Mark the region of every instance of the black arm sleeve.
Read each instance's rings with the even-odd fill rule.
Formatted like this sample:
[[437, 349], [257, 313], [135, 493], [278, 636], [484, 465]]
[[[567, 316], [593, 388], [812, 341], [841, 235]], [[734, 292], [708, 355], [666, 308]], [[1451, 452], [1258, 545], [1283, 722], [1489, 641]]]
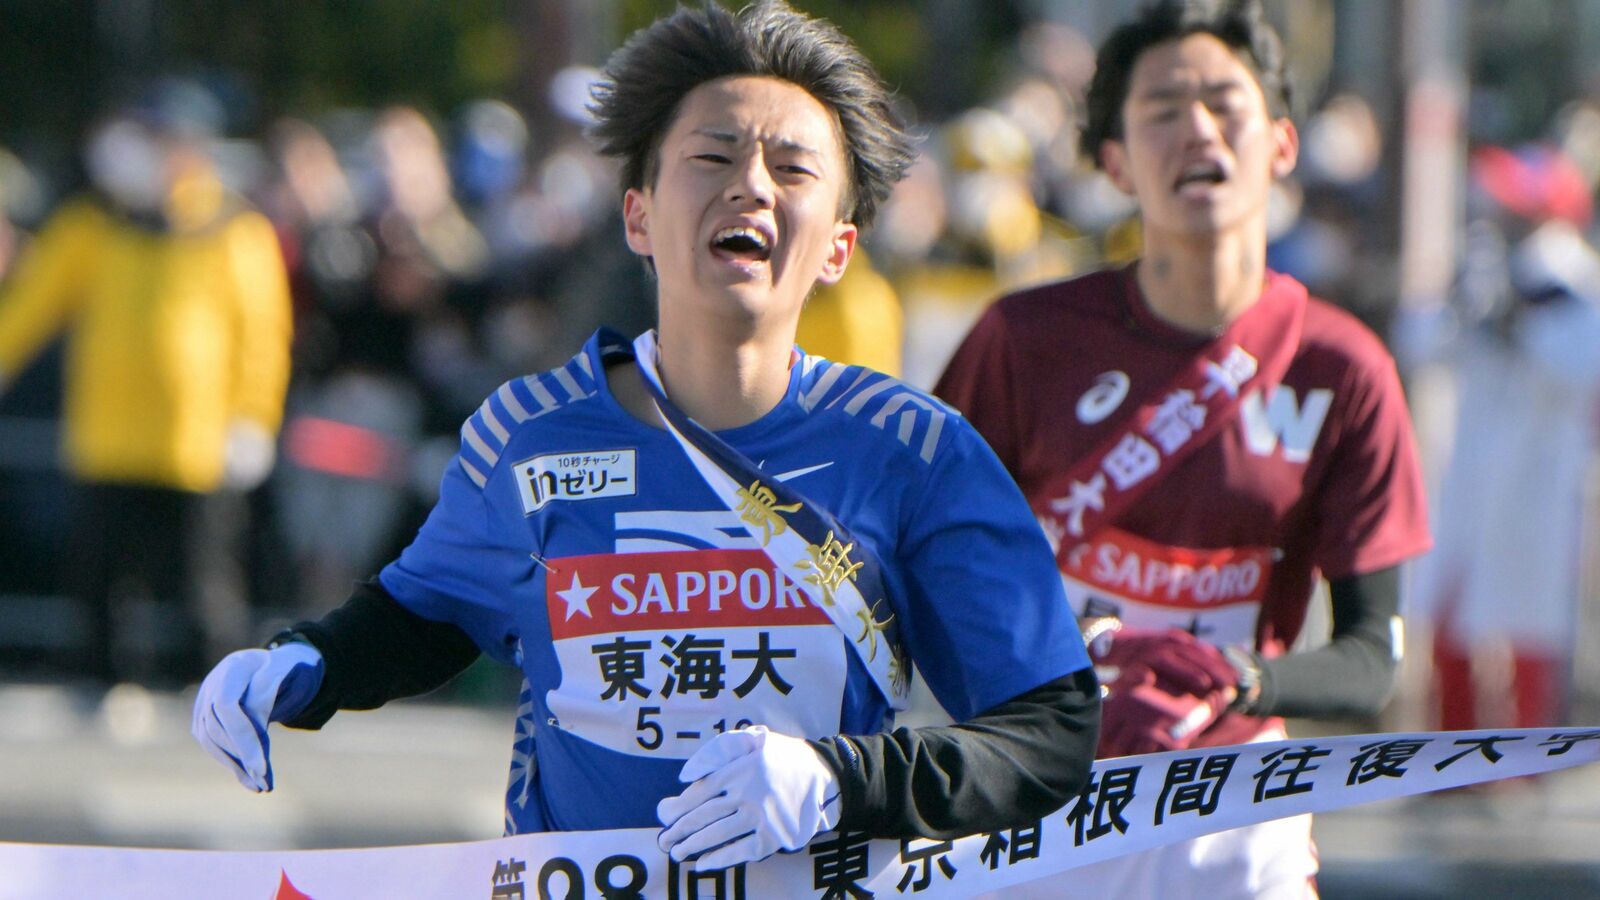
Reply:
[[374, 709], [393, 699], [425, 693], [439, 687], [468, 667], [481, 652], [470, 638], [455, 625], [425, 619], [399, 605], [375, 579], [359, 584], [348, 601], [315, 622], [300, 622], [291, 629], [297, 636], [316, 647], [324, 659], [324, 676], [318, 692], [304, 712], [284, 724], [295, 728], [318, 729], [339, 709]]
[[1261, 661], [1261, 694], [1251, 711], [1256, 714], [1304, 717], [1359, 717], [1375, 715], [1386, 703], [1394, 686], [1398, 663], [1397, 635], [1391, 624], [1399, 609], [1399, 574], [1397, 566], [1375, 572], [1331, 581], [1332, 631], [1331, 641], [1322, 648]]
[[1028, 824], [1068, 803], [1087, 783], [1099, 729], [1100, 693], [1093, 671], [1087, 668], [1035, 688], [957, 725], [907, 728], [865, 736], [835, 736], [812, 744], [840, 777], [842, 800], [840, 831], [866, 832], [876, 837], [925, 837], [942, 839]]

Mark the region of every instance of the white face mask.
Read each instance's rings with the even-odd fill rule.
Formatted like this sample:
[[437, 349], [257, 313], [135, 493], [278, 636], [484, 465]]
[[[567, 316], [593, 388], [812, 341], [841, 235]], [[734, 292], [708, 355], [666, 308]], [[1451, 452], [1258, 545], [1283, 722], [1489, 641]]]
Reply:
[[144, 128], [132, 122], [120, 121], [104, 127], [92, 139], [85, 154], [88, 172], [94, 183], [118, 203], [134, 211], [152, 211], [160, 208], [166, 193], [165, 163], [161, 149]]

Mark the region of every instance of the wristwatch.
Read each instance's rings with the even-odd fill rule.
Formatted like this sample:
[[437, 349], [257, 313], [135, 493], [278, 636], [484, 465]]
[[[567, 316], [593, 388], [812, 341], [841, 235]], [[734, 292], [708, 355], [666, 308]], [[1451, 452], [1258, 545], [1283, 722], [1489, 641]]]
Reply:
[[1251, 651], [1241, 646], [1230, 645], [1222, 648], [1223, 654], [1238, 673], [1235, 699], [1229, 704], [1228, 711], [1250, 715], [1254, 713], [1261, 694], [1261, 670], [1258, 657]]

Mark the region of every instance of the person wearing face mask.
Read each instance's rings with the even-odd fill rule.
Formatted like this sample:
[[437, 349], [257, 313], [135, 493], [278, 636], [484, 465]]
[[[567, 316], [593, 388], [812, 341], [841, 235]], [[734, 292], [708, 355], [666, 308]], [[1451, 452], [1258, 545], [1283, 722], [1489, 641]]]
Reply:
[[[1291, 173], [1299, 153], [1281, 44], [1256, 1], [1171, 0], [1147, 8], [1106, 37], [1088, 93], [1082, 148], [1139, 207], [1144, 252], [1133, 264], [1012, 294], [992, 304], [960, 348], [934, 391], [966, 414], [1017, 480], [1054, 545], [1073, 608], [1105, 636], [1091, 650], [1108, 688], [1098, 755], [1102, 758], [1284, 738], [1283, 716], [1335, 717], [1375, 715], [1392, 690], [1401, 652], [1399, 565], [1430, 547], [1418, 457], [1394, 361], [1378, 338], [1351, 316], [1265, 265], [1268, 203], [1273, 182]], [[1317, 863], [1306, 815], [1223, 832], [1079, 868], [1060, 881], [1007, 896], [1278, 898], [1315, 896]], [[1319, 579], [1330, 585], [1332, 638], [1324, 647], [1294, 651]]]
[[[284, 263], [271, 224], [223, 186], [203, 144], [204, 135], [176, 86], [160, 85], [92, 130], [84, 158], [94, 189], [68, 201], [49, 219], [0, 287], [0, 392], [56, 335], [66, 335], [63, 465], [77, 486], [67, 585], [87, 615], [90, 635], [79, 662], [82, 673], [101, 684], [128, 681], [190, 683], [205, 673], [205, 633], [200, 623], [199, 570], [214, 530], [204, 527], [208, 497], [221, 490], [247, 490], [262, 481], [272, 466], [289, 369], [290, 305]], [[167, 610], [175, 624], [132, 638], [122, 627], [129, 599], [140, 594]]]
[[[525, 675], [505, 808], [508, 833], [659, 826], [658, 845], [674, 859], [712, 870], [799, 848], [826, 830], [943, 838], [1027, 823], [1062, 805], [1084, 785], [1098, 720], [1099, 690], [1046, 545], [1015, 486], [967, 424], [924, 394], [884, 374], [806, 354], [793, 343], [802, 306], [814, 286], [841, 278], [863, 229], [911, 159], [910, 143], [869, 63], [832, 25], [763, 1], [733, 14], [714, 4], [681, 9], [635, 34], [611, 59], [594, 101], [600, 149], [623, 162], [623, 231], [655, 276], [659, 327], [631, 339], [603, 329], [565, 366], [506, 382], [462, 425], [460, 450], [443, 475], [440, 500], [410, 547], [336, 611], [220, 662], [197, 695], [192, 733], [249, 790], [271, 790], [267, 723], [319, 728], [339, 709], [365, 709], [440, 685], [483, 653]], [[913, 665], [958, 724], [895, 729], [894, 713], [906, 706]]]

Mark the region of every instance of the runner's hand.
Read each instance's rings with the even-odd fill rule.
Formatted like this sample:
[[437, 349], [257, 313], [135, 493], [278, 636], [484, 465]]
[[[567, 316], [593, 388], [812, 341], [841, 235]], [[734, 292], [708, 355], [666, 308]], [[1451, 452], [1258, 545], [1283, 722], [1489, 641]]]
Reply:
[[840, 788], [835, 773], [806, 741], [754, 726], [723, 733], [711, 739], [686, 761], [679, 778], [690, 785], [679, 795], [661, 800], [656, 811], [664, 827], [657, 844], [679, 863], [700, 854], [695, 867], [705, 871], [760, 860], [780, 851], [801, 849], [818, 833], [833, 828], [840, 816]]
[[273, 789], [273, 774], [269, 756], [268, 722], [291, 719], [307, 706], [318, 691], [324, 673], [321, 653], [309, 644], [290, 641], [271, 650], [255, 649], [236, 651], [219, 662], [201, 683], [192, 716], [191, 733], [205, 751], [231, 770], [244, 787], [259, 792]]
[[1184, 749], [1225, 711], [1234, 696], [1232, 685], [1201, 695], [1170, 691], [1155, 672], [1145, 665], [1137, 663], [1121, 669], [1121, 674], [1110, 686], [1102, 706], [1102, 722], [1097, 757], [1112, 757]]
[[1239, 673], [1218, 647], [1179, 629], [1156, 630], [1123, 628], [1091, 644], [1091, 656], [1103, 683], [1110, 684], [1118, 680], [1122, 669], [1139, 666], [1149, 669], [1162, 689], [1170, 693], [1202, 697], [1237, 686]]

